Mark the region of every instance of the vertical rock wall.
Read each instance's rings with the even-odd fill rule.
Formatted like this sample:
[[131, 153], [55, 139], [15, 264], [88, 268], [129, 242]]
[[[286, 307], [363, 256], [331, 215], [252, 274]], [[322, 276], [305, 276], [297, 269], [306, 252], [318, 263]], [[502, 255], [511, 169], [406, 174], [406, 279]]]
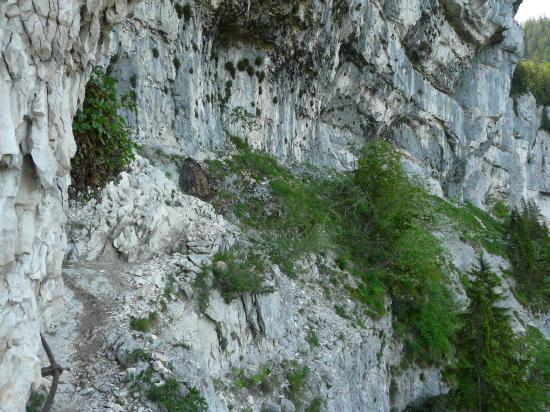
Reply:
[[5, 0], [0, 3], [0, 159], [0, 411], [22, 411], [32, 384], [40, 380], [40, 354], [42, 350], [39, 334], [42, 327], [47, 324], [55, 304], [62, 295], [61, 265], [64, 257], [66, 238], [64, 231], [65, 211], [69, 182], [70, 159], [75, 150], [72, 128], [72, 118], [83, 96], [87, 76], [96, 56], [101, 35], [100, 22], [115, 22], [127, 12], [124, 1], [78, 0]]
[[[226, 0], [190, 1], [142, 0], [132, 16], [110, 33], [110, 67], [122, 88], [137, 91], [139, 111], [129, 115], [141, 143], [197, 158], [210, 156], [228, 141], [227, 134], [238, 134], [253, 146], [290, 161], [305, 161], [342, 168], [352, 165], [349, 143], [360, 145], [379, 135], [393, 140], [405, 154], [408, 169], [426, 176], [438, 194], [471, 202], [482, 207], [497, 199], [516, 204], [524, 197], [534, 198], [550, 217], [547, 195], [535, 181], [546, 181], [541, 159], [545, 151], [540, 146], [540, 108], [524, 101], [519, 112], [509, 96], [511, 75], [524, 47], [521, 30], [513, 18], [520, 2], [508, 0], [475, 1], [461, 0], [336, 0], [297, 2]], [[248, 67], [239, 67], [238, 62], [247, 62]]]

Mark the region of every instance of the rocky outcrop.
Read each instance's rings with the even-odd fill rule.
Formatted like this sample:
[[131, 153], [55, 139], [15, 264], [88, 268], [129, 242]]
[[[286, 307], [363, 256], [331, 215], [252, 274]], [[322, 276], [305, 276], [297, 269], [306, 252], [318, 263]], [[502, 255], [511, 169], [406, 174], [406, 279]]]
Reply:
[[84, 203], [74, 202], [69, 212], [69, 246], [67, 259], [72, 261], [83, 260], [124, 261], [131, 262], [148, 260], [157, 255], [178, 251], [184, 253], [208, 253], [217, 251], [221, 245], [233, 244], [234, 230], [221, 216], [214, 213], [212, 206], [192, 196], [182, 194], [176, 185], [159, 169], [153, 166], [144, 158], [137, 156], [128, 171], [121, 173], [117, 182], [109, 183], [98, 198]]
[[63, 294], [63, 283], [60, 276], [66, 241], [64, 227], [69, 179], [70, 159], [76, 150], [71, 129], [73, 115], [82, 99], [89, 71], [98, 54], [102, 23], [118, 21], [126, 15], [125, 1], [46, 1], [8, 0], [0, 3], [0, 103], [0, 224], [0, 409], [7, 411], [22, 411], [32, 384], [40, 382], [40, 330], [51, 318], [54, 303]]

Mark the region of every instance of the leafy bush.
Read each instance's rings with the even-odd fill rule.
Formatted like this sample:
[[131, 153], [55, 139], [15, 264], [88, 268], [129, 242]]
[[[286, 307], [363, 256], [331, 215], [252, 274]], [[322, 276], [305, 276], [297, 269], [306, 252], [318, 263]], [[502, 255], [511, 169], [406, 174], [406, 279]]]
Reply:
[[191, 4], [185, 4], [182, 9], [184, 18], [185, 18], [185, 21], [188, 21], [192, 16], [192, 9], [190, 5]]
[[319, 340], [316, 332], [312, 329], [308, 331], [307, 336], [307, 340], [311, 347], [319, 347]]
[[44, 404], [46, 400], [46, 395], [40, 392], [34, 391], [31, 394], [26, 406], [26, 412], [37, 412], [41, 411]]
[[198, 293], [199, 308], [203, 313], [208, 306], [209, 295], [206, 279], [211, 272], [213, 276], [212, 286], [218, 289], [225, 300], [228, 304], [243, 293], [262, 294], [273, 292], [273, 288], [269, 287], [264, 284], [265, 280], [263, 274], [265, 270], [263, 259], [259, 255], [242, 250], [234, 249], [232, 251], [222, 252], [216, 254], [213, 259], [213, 264], [209, 267], [205, 267], [197, 277], [194, 286]]
[[78, 150], [71, 162], [71, 175], [73, 187], [77, 194], [92, 194], [118, 175], [134, 157], [134, 152], [137, 146], [130, 138], [130, 130], [124, 118], [119, 112], [124, 109], [129, 110], [135, 110], [134, 94], [130, 93], [119, 99], [116, 92], [116, 80], [105, 74], [101, 68], [95, 67], [92, 71], [91, 76], [86, 88], [86, 95], [82, 110], [78, 111], [73, 121], [73, 132]]
[[246, 388], [250, 390], [259, 389], [262, 393], [267, 394], [273, 393], [275, 389], [279, 386], [279, 380], [271, 365], [266, 365], [259, 368], [258, 372], [249, 376], [246, 376], [243, 370], [237, 369], [235, 383], [237, 388], [242, 389]]
[[159, 384], [153, 384], [153, 369], [149, 368], [131, 378], [130, 385], [130, 390], [140, 395], [144, 395], [162, 409], [172, 412], [205, 412], [209, 409], [206, 400], [198, 390], [186, 382], [173, 378], [166, 379], [165, 383]]
[[245, 58], [243, 59], [242, 59], [237, 63], [237, 67], [239, 71], [245, 71], [250, 64], [249, 60]]
[[321, 410], [321, 406], [323, 402], [321, 398], [317, 397], [318, 398], [313, 399], [305, 410], [305, 412], [320, 412]]
[[133, 350], [128, 352], [125, 354], [123, 364], [126, 367], [134, 365], [136, 363], [141, 360], [145, 361], [149, 361], [150, 359], [150, 355], [142, 349], [141, 348], [137, 348]]
[[226, 62], [224, 67], [230, 74], [233, 79], [235, 79], [236, 74], [236, 70], [234, 65], [232, 61], [227, 61], [229, 62]]

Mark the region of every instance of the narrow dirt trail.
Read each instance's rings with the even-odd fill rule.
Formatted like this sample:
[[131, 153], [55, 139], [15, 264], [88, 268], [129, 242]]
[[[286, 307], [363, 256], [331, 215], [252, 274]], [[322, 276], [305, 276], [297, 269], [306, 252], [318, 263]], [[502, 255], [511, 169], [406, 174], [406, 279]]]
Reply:
[[109, 336], [120, 321], [124, 311], [124, 293], [133, 281], [127, 272], [138, 264], [87, 262], [82, 264], [68, 266], [62, 271], [66, 289], [64, 310], [59, 313], [54, 322], [54, 329], [45, 335], [59, 363], [65, 370], [61, 377], [60, 386], [56, 396], [53, 411], [76, 411], [120, 410], [112, 398], [112, 394], [123, 388], [124, 373], [120, 370], [110, 351]]

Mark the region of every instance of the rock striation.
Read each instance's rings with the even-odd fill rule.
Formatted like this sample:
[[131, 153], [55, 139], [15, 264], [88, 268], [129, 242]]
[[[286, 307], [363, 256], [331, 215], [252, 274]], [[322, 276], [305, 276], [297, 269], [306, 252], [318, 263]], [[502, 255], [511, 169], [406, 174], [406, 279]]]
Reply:
[[84, 95], [84, 89], [90, 69], [100, 52], [100, 40], [109, 24], [124, 18], [127, 10], [125, 2], [92, 0], [55, 1], [6, 0], [0, 3], [0, 142], [0, 410], [17, 411], [23, 410], [31, 385], [40, 382], [40, 331], [50, 320], [55, 303], [63, 294], [61, 268], [65, 253], [66, 237], [64, 228], [70, 165], [75, 148], [71, 125], [73, 116]]
[[515, 101], [509, 97], [510, 79], [523, 48], [522, 31], [513, 18], [520, 1], [492, 1], [479, 3], [463, 0], [312, 1], [304, 2], [250, 1], [238, 0], [189, 2], [184, 14], [183, 2], [141, 1], [132, 16], [112, 31], [105, 63], [126, 88], [138, 92], [138, 115], [129, 114], [140, 142], [197, 158], [210, 157], [228, 141], [228, 135], [239, 135], [255, 148], [262, 149], [288, 161], [305, 161], [344, 169], [353, 166], [353, 148], [377, 136], [390, 138], [404, 151], [409, 171], [426, 176], [437, 194], [483, 206], [497, 200], [518, 204], [522, 197], [535, 200], [549, 217], [550, 209], [546, 187], [547, 133], [539, 129], [542, 109], [527, 95]]

